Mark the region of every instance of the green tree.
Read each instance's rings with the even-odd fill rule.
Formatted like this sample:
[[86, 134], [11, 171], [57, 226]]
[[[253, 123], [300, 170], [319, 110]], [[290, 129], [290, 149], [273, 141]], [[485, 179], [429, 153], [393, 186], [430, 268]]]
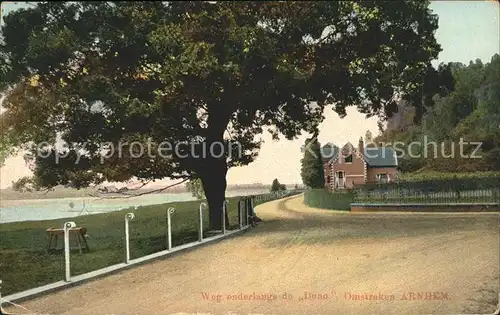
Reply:
[[307, 186], [311, 188], [324, 188], [324, 183], [325, 185], [323, 162], [321, 152], [321, 148], [320, 144], [317, 140], [316, 134], [311, 138], [306, 140], [305, 145], [304, 156], [301, 162], [301, 175], [303, 183]]
[[416, 74], [417, 78], [423, 82], [419, 85], [412, 85], [407, 91], [403, 97], [403, 99], [410, 102], [414, 106], [415, 110], [413, 117], [414, 123], [421, 123], [424, 116], [435, 104], [433, 99], [436, 94], [443, 96], [451, 92], [454, 88], [455, 84], [454, 77], [452, 73], [452, 68], [453, 64], [451, 63], [446, 64], [441, 63], [436, 70], [432, 65], [428, 64], [427, 63], [426, 68], [422, 68], [420, 73]]
[[[323, 119], [323, 110], [329, 103], [342, 118], [346, 115], [345, 107], [356, 105], [360, 112], [370, 115], [391, 113], [395, 108], [394, 95], [418, 88], [421, 81], [418, 77], [438, 55], [440, 48], [434, 36], [439, 21], [428, 7], [429, 1], [409, 0], [393, 2], [320, 1], [316, 2], [121, 2], [39, 2], [33, 7], [12, 12], [4, 17], [4, 40], [0, 45], [0, 92], [12, 87], [6, 106], [13, 128], [23, 143], [53, 142], [58, 134], [68, 145], [66, 157], [56, 164], [57, 150], [48, 147], [44, 158], [37, 155], [35, 175], [37, 185], [44, 188], [66, 183], [78, 188], [105, 181], [124, 181], [134, 178], [147, 181], [164, 178], [200, 178], [209, 204], [210, 228], [220, 229], [222, 205], [225, 197], [227, 171], [229, 167], [248, 164], [256, 157], [260, 144], [256, 136], [268, 125], [275, 139], [281, 135], [291, 140], [305, 131], [311, 134]], [[145, 154], [137, 159], [130, 142], [152, 140], [151, 150], [156, 153], [160, 142], [180, 144], [180, 149], [163, 156]], [[241, 154], [205, 150], [222, 142], [228, 147], [228, 138], [241, 145]], [[122, 154], [102, 159], [102, 153], [115, 148], [122, 143]], [[199, 138], [193, 148], [188, 144]]]
[[279, 183], [278, 179], [274, 179], [271, 186], [271, 190], [269, 191], [274, 192], [276, 192], [282, 190], [282, 187], [283, 185]]
[[[409, 158], [407, 154], [399, 160], [399, 169], [404, 172], [408, 172], [426, 169], [445, 172], [455, 172], [460, 171], [469, 172], [493, 170], [499, 170], [500, 132], [500, 108], [497, 103], [500, 96], [500, 55], [495, 54], [488, 63], [484, 63], [480, 60], [471, 61], [468, 65], [457, 63], [450, 63], [446, 66], [452, 74], [453, 87], [447, 89], [446, 93], [433, 95], [432, 99], [433, 105], [428, 107], [421, 121], [404, 132], [386, 130], [376, 139], [385, 142], [403, 141], [408, 149], [408, 143], [414, 141], [424, 143], [426, 138], [428, 143], [433, 142], [438, 143], [437, 158]], [[476, 154], [481, 159], [472, 159], [468, 157], [461, 157], [459, 143], [461, 139], [466, 142], [481, 143], [481, 148]], [[469, 156], [476, 148], [476, 144], [464, 146], [464, 153]], [[422, 157], [424, 148], [420, 146], [413, 150], [414, 156], [420, 154]], [[445, 155], [449, 156], [454, 152], [454, 158], [443, 157], [441, 145], [444, 149]], [[431, 145], [430, 151], [434, 150]], [[434, 155], [433, 151], [428, 154]]]

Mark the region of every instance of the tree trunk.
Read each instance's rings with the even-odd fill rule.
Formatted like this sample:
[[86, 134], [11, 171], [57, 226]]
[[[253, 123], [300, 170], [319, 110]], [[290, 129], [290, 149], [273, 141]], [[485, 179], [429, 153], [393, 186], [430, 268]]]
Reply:
[[[197, 171], [202, 181], [203, 187], [209, 208], [209, 226], [211, 230], [222, 230], [222, 219], [223, 205], [225, 201], [225, 192], [227, 187], [226, 176], [228, 168], [227, 165], [227, 154], [224, 143], [224, 132], [229, 121], [229, 117], [228, 113], [222, 112], [219, 106], [218, 110], [213, 111], [209, 114], [208, 121], [207, 137], [204, 143], [205, 147], [203, 151], [202, 163]], [[225, 218], [226, 228], [230, 226], [227, 212]]]
[[[209, 209], [209, 226], [211, 230], [222, 230], [222, 208], [225, 201], [225, 192], [227, 185], [226, 179], [227, 165], [225, 159], [218, 159], [208, 157], [206, 161], [205, 169], [202, 173], [201, 178]], [[229, 221], [227, 211], [226, 214], [226, 228], [229, 228]]]

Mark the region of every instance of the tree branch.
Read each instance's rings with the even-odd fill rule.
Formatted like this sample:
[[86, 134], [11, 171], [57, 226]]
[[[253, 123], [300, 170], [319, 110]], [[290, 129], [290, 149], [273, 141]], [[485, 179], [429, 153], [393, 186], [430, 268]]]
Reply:
[[115, 196], [105, 197], [97, 196], [90, 194], [86, 194], [89, 196], [98, 198], [99, 200], [106, 199], [125, 199], [150, 194], [161, 192], [167, 189], [181, 184], [189, 180], [188, 177], [180, 182], [171, 185], [158, 189], [137, 194], [130, 195], [125, 193], [117, 192], [117, 193], [123, 195], [121, 196]]

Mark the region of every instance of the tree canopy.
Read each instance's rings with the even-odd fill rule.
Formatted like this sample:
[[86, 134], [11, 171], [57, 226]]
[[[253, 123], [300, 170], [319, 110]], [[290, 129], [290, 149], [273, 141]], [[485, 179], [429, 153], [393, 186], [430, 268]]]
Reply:
[[[42, 158], [37, 153], [34, 182], [42, 188], [63, 184], [81, 187], [104, 181], [124, 181], [134, 178], [146, 181], [165, 178], [201, 178], [211, 213], [211, 226], [220, 225], [219, 215], [224, 196], [227, 168], [250, 163], [257, 155], [260, 144], [256, 136], [268, 127], [275, 138], [292, 139], [304, 132], [313, 133], [321, 121], [324, 107], [330, 107], [343, 117], [347, 106], [356, 106], [360, 112], [370, 115], [390, 116], [396, 110], [395, 97], [416, 95], [422, 87], [422, 79], [428, 72], [431, 60], [436, 59], [440, 49], [434, 36], [438, 19], [428, 8], [429, 1], [410, 0], [393, 2], [382, 1], [254, 2], [215, 2], [201, 1], [179, 2], [51, 2], [39, 2], [33, 7], [17, 10], [4, 17], [4, 39], [0, 46], [0, 90], [7, 93], [5, 103], [5, 129], [16, 135], [16, 144], [35, 152], [36, 145], [44, 141], [54, 144], [58, 137], [67, 143], [63, 159], [58, 159], [54, 146], [48, 148]], [[241, 144], [241, 153], [198, 157], [184, 145], [181, 151], [163, 156], [144, 154], [137, 158], [131, 143], [153, 139], [152, 149], [155, 153], [160, 143], [189, 143], [197, 140], [196, 152], [203, 151], [203, 145], [230, 140]], [[102, 155], [120, 144], [123, 152], [103, 159]]]
[[[377, 138], [375, 142], [392, 142], [399, 141], [407, 145], [413, 141], [417, 141], [421, 143], [437, 143], [437, 154], [431, 158], [425, 158], [422, 153], [423, 146], [410, 153], [418, 158], [406, 158], [400, 159], [401, 170], [406, 172], [424, 169], [431, 171], [451, 172], [484, 171], [500, 171], [500, 108], [497, 103], [500, 96], [500, 55], [496, 54], [485, 64], [480, 60], [471, 61], [468, 66], [461, 63], [450, 63], [446, 66], [451, 72], [453, 79], [453, 86], [444, 93], [431, 96], [431, 104], [427, 107], [420, 123], [403, 128], [396, 126], [386, 130]], [[463, 157], [460, 151], [460, 143], [461, 139], [463, 143]], [[455, 158], [446, 158], [453, 153]], [[432, 152], [435, 148], [429, 147]], [[429, 152], [428, 156], [435, 153]]]

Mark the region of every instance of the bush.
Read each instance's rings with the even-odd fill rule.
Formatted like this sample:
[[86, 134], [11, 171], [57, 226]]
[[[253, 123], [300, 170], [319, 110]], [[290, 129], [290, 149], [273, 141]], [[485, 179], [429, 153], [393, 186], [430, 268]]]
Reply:
[[330, 192], [326, 189], [307, 189], [304, 194], [304, 203], [311, 207], [326, 209], [335, 210], [350, 210], [350, 205], [354, 199], [354, 194], [350, 192], [340, 193], [334, 193]]

